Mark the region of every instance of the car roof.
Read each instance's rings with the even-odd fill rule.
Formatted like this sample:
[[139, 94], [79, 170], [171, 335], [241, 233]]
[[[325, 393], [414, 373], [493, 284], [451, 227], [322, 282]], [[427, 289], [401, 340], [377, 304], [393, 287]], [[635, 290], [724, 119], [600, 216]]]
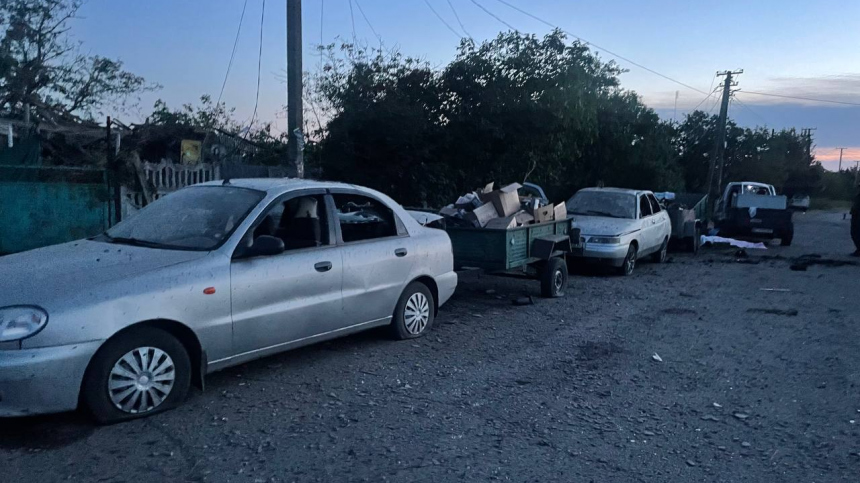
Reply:
[[[253, 189], [269, 193], [274, 192], [280, 193], [283, 192], [303, 189], [322, 188], [339, 188], [364, 189], [354, 185], [336, 182], [332, 182], [293, 178], [237, 178], [228, 180], [226, 185], [230, 186]], [[212, 186], [225, 185], [225, 180], [217, 180], [199, 184], [198, 186]]]
[[588, 192], [608, 192], [624, 194], [637, 195], [645, 193], [651, 193], [650, 191], [629, 189], [609, 187], [605, 187], [601, 188], [597, 187], [592, 187], [590, 188], [584, 188], [579, 191]]

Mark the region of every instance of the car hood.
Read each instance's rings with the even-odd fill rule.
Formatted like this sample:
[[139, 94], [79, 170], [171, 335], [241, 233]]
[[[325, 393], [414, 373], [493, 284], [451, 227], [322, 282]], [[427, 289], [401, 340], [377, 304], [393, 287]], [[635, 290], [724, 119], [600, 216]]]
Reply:
[[637, 220], [595, 216], [573, 215], [573, 228], [580, 228], [582, 235], [607, 236], [616, 236], [628, 234], [638, 229], [636, 221]]
[[80, 291], [89, 290], [101, 284], [120, 279], [125, 279], [164, 267], [189, 261], [205, 256], [209, 252], [167, 250], [106, 243], [87, 240], [81, 240], [6, 256], [0, 258], [0, 306], [23, 304], [45, 304], [58, 297], [71, 296]]

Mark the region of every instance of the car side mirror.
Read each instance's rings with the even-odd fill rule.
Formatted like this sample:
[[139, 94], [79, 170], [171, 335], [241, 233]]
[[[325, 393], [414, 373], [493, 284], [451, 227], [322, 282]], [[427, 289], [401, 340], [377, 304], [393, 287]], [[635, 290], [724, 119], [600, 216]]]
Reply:
[[285, 246], [283, 240], [277, 237], [266, 235], [261, 235], [255, 239], [252, 245], [245, 253], [245, 257], [270, 256], [277, 255], [283, 253], [285, 250]]

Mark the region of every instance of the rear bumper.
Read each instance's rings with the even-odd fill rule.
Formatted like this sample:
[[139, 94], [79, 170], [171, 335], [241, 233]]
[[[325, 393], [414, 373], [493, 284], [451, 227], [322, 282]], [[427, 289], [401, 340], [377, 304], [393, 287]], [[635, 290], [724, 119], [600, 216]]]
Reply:
[[80, 389], [84, 373], [92, 357], [101, 345], [101, 340], [71, 345], [34, 349], [0, 351], [0, 417], [24, 416], [69, 411], [77, 408]]
[[436, 277], [434, 279], [436, 283], [438, 291], [438, 305], [441, 306], [449, 300], [454, 293], [456, 289], [458, 281], [458, 276], [456, 272], [452, 271]]

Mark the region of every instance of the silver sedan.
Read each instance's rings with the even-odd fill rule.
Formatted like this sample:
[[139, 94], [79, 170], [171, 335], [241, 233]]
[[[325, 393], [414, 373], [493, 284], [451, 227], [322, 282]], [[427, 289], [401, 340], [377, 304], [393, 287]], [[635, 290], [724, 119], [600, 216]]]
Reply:
[[81, 403], [100, 422], [108, 423], [153, 414], [181, 403], [194, 383], [201, 387], [206, 374], [268, 355], [383, 325], [398, 339], [418, 338], [431, 329], [437, 309], [451, 297], [457, 284], [449, 238], [444, 231], [422, 227], [395, 202], [381, 193], [350, 185], [299, 180], [265, 179], [228, 181], [192, 186], [160, 199], [100, 236], [0, 258], [0, 416], [17, 416], [73, 410]]

